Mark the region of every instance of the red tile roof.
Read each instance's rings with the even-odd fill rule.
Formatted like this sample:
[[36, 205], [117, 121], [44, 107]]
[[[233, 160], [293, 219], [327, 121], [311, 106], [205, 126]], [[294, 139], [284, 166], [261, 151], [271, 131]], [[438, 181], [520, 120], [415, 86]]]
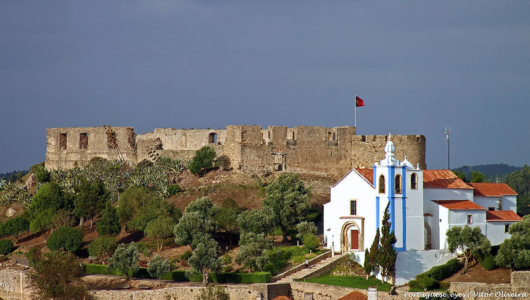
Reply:
[[358, 291], [354, 291], [338, 299], [339, 300], [367, 300], [368, 298], [368, 296]]
[[356, 168], [356, 171], [360, 174], [368, 181], [373, 185], [373, 169], [362, 169]]
[[510, 211], [487, 211], [486, 214], [486, 221], [490, 222], [501, 221], [519, 221], [523, 219], [513, 211], [509, 210]]
[[504, 195], [519, 195], [505, 183], [468, 183], [471, 187], [475, 188], [474, 193], [475, 196], [481, 196], [500, 197]]
[[451, 170], [423, 170], [423, 188], [440, 188], [463, 189], [474, 189], [468, 185], [454, 174]]
[[475, 203], [468, 200], [434, 200], [432, 201], [450, 210], [486, 210], [485, 208]]

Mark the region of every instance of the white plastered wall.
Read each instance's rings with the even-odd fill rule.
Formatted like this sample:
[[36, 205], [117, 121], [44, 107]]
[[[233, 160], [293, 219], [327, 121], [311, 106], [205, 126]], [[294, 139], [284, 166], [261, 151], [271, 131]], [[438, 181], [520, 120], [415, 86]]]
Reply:
[[[358, 225], [360, 233], [364, 232], [363, 241], [364, 241], [363, 248], [370, 247], [376, 232], [376, 225], [375, 210], [376, 204], [374, 195], [375, 191], [372, 187], [366, 180], [353, 170], [340, 182], [336, 186], [331, 188], [331, 199], [329, 203], [324, 204], [324, 233], [327, 243], [327, 248], [331, 249], [333, 241], [335, 252], [340, 252], [341, 248], [341, 237], [343, 225], [347, 222], [354, 222]], [[350, 216], [350, 200], [357, 200], [357, 218], [345, 219], [340, 218]], [[364, 217], [364, 229], [363, 231], [361, 217]]]

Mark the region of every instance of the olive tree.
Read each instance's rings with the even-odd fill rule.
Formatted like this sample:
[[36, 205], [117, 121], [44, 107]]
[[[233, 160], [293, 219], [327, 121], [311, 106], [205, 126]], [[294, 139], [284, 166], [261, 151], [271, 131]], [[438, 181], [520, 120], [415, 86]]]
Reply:
[[139, 259], [139, 250], [136, 244], [133, 242], [129, 244], [120, 244], [115, 251], [113, 256], [109, 260], [109, 271], [113, 271], [116, 270], [120, 272], [125, 274], [127, 282], [129, 279], [129, 272], [134, 272], [138, 271], [139, 267], [138, 263]]
[[287, 230], [293, 227], [302, 220], [306, 212], [310, 207], [311, 192], [309, 188], [305, 188], [303, 182], [299, 180], [298, 175], [294, 174], [282, 174], [274, 181], [266, 187], [267, 194], [266, 198], [263, 202], [263, 207], [271, 209], [276, 223], [281, 229], [283, 237], [283, 242], [287, 242]]
[[150, 221], [147, 225], [145, 231], [144, 229], [145, 234], [149, 237], [157, 240], [157, 251], [162, 250], [164, 240], [162, 239], [168, 238], [173, 235], [174, 223], [173, 219], [169, 217], [158, 217], [157, 219]]
[[209, 281], [209, 272], [219, 272], [222, 268], [222, 263], [218, 256], [219, 247], [216, 241], [212, 238], [205, 235], [198, 239], [198, 243], [191, 256], [188, 261], [190, 266], [190, 270], [186, 272], [188, 276], [192, 276], [196, 274], [200, 274], [204, 277], [202, 282], [203, 286], [207, 285]]
[[205, 236], [210, 237], [218, 228], [218, 224], [214, 217], [216, 215], [218, 208], [212, 203], [208, 197], [204, 197], [191, 202], [185, 210], [178, 224], [174, 228], [174, 233], [176, 237], [175, 242], [181, 245], [190, 245], [192, 249], [196, 248], [201, 238]]
[[464, 259], [464, 271], [467, 271], [468, 262], [471, 257], [476, 254], [480, 252], [485, 254], [489, 253], [491, 249], [491, 245], [489, 240], [483, 235], [479, 227], [474, 227], [472, 228], [468, 226], [460, 227], [462, 226], [456, 226], [449, 229], [446, 233], [447, 238], [448, 248], [450, 252], [454, 252], [458, 250], [463, 253]]
[[154, 278], [160, 279], [171, 271], [171, 268], [168, 260], [157, 254], [155, 257], [148, 262], [148, 266], [147, 270], [150, 276]]
[[495, 263], [499, 266], [514, 269], [526, 269], [530, 268], [530, 215], [524, 216], [522, 221], [517, 222], [510, 225], [509, 230], [511, 237], [502, 243], [495, 259]]

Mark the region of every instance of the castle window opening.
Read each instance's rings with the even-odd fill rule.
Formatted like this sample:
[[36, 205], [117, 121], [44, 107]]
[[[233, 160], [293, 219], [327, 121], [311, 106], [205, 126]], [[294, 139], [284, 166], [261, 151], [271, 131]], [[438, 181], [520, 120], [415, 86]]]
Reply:
[[364, 135], [361, 136], [361, 141], [364, 142], [366, 142], [366, 136]]
[[60, 149], [66, 149], [67, 147], [67, 134], [65, 133], [61, 133], [59, 137], [59, 145]]
[[88, 134], [86, 133], [80, 133], [79, 142], [79, 149], [87, 149], [88, 145]]
[[380, 175], [379, 180], [379, 192], [380, 194], [384, 194], [385, 192], [385, 179], [384, 175]]
[[328, 132], [328, 141], [331, 141], [333, 137], [332, 133], [330, 132]]
[[209, 141], [207, 141], [211, 144], [216, 144], [217, 142], [217, 134], [213, 132], [209, 134]]
[[333, 157], [333, 151], [331, 151], [331, 157]]
[[395, 180], [395, 192], [396, 194], [400, 194], [402, 193], [401, 184], [402, 178], [401, 180], [401, 175], [397, 174], [399, 175], [396, 175]]
[[411, 189], [415, 189], [419, 188], [417, 186], [417, 174], [415, 173], [414, 172], [411, 176]]
[[295, 140], [295, 133], [293, 130], [292, 135], [292, 139]]
[[271, 138], [271, 134], [269, 130], [268, 132], [268, 138], [270, 141]]

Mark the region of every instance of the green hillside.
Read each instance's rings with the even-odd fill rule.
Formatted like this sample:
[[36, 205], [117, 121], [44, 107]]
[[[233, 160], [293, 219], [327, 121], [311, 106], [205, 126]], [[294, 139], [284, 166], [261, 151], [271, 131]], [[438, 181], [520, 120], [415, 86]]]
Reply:
[[518, 167], [512, 166], [505, 164], [501, 163], [499, 164], [490, 164], [471, 166], [464, 166], [457, 168], [453, 169], [453, 171], [461, 172], [466, 174], [466, 178], [471, 178], [471, 172], [476, 171], [480, 172], [484, 174], [487, 182], [498, 182], [504, 182], [505, 177], [509, 174], [522, 169], [522, 167]]

